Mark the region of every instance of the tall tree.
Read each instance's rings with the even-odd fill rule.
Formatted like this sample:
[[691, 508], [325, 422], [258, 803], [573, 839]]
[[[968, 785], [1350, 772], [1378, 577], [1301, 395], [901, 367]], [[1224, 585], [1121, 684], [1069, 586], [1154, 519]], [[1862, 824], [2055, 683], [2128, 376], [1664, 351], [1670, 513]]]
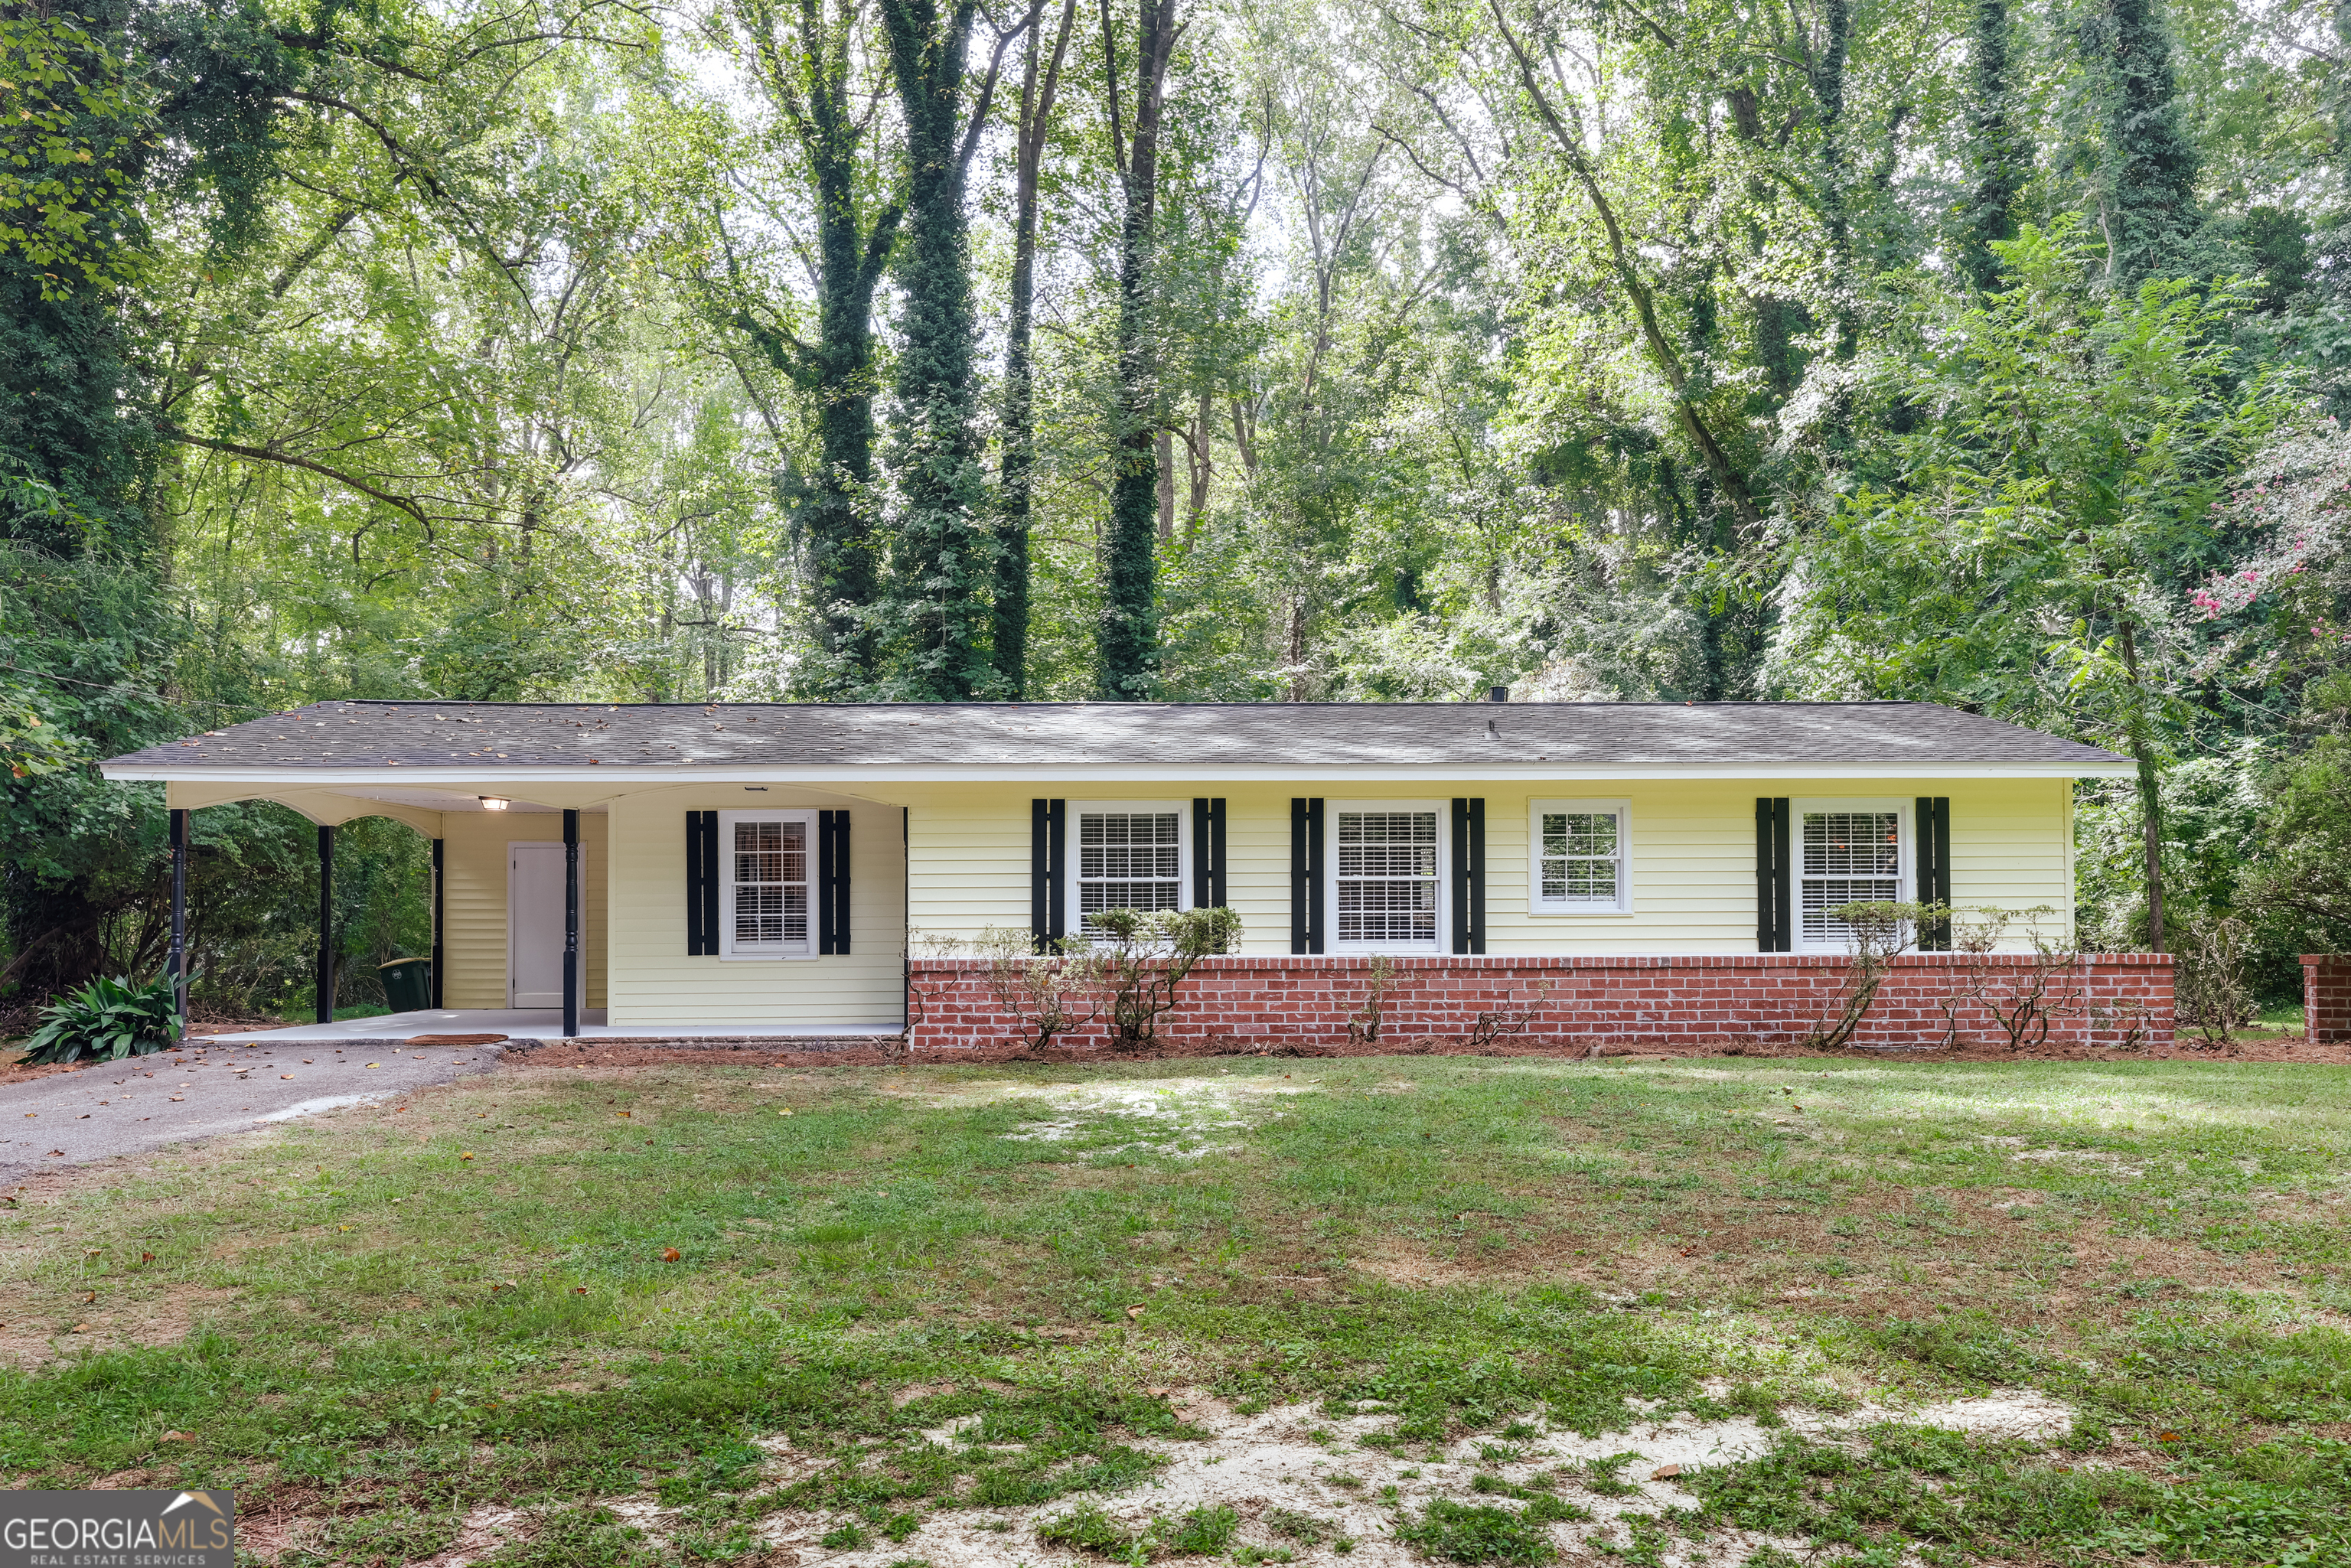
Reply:
[[967, 178], [1010, 33], [1000, 37], [975, 106], [965, 115], [966, 58], [977, 0], [956, 0], [944, 15], [934, 0], [880, 0], [904, 129], [904, 203], [910, 241], [899, 271], [904, 292], [891, 460], [899, 493], [893, 586], [906, 621], [903, 688], [908, 695], [939, 700], [967, 699], [987, 684], [990, 667], [987, 642], [996, 533], [987, 514], [981, 435], [976, 426], [975, 341], [966, 203]]
[[1040, 22], [1044, 0], [1036, 0], [1028, 21], [1027, 49], [1017, 125], [1013, 252], [1008, 309], [992, 644], [998, 691], [1014, 700], [1025, 695], [1030, 587], [1030, 537], [1036, 448], [1032, 350], [1034, 277], [1042, 158], [1050, 135], [1061, 70], [1074, 27], [1076, 0], [1064, 0], [1050, 54], [1045, 51]]
[[1096, 637], [1098, 690], [1106, 699], [1142, 700], [1155, 695], [1159, 678], [1156, 588], [1157, 459], [1155, 435], [1159, 402], [1152, 316], [1152, 267], [1158, 180], [1158, 150], [1166, 73], [1181, 29], [1176, 19], [1177, 0], [1139, 0], [1131, 141], [1119, 93], [1120, 49], [1108, 0], [1102, 0], [1106, 102], [1123, 207], [1118, 268], [1119, 309], [1115, 334], [1117, 395], [1113, 474], [1103, 555], [1103, 602]]
[[877, 636], [872, 621], [882, 587], [873, 499], [874, 297], [896, 241], [904, 207], [888, 201], [869, 212], [864, 144], [872, 121], [859, 102], [861, 0], [795, 0], [789, 18], [769, 0], [732, 0], [731, 21], [748, 48], [757, 83], [786, 121], [800, 154], [817, 236], [808, 265], [817, 297], [817, 340], [803, 341], [782, 313], [738, 303], [726, 319], [807, 396], [817, 433], [818, 467], [801, 509], [818, 648], [804, 685], [810, 695], [841, 695], [864, 688], [876, 673]]
[[2119, 287], [2134, 287], [2145, 277], [2170, 275], [2199, 221], [2194, 194], [2199, 159], [2180, 118], [2169, 36], [2154, 0], [2097, 0], [2085, 15], [2076, 37], [2101, 140], [2098, 214], [2106, 242], [2108, 279]]
[[1968, 111], [1967, 167], [1974, 183], [1966, 207], [1958, 259], [1960, 272], [1978, 292], [1991, 293], [2001, 286], [2001, 262], [1993, 246], [2016, 235], [2015, 204], [2032, 173], [2032, 152], [2016, 122], [2011, 60], [2011, 26], [2005, 0], [1975, 0], [1971, 16], [1969, 80], [1972, 99]]

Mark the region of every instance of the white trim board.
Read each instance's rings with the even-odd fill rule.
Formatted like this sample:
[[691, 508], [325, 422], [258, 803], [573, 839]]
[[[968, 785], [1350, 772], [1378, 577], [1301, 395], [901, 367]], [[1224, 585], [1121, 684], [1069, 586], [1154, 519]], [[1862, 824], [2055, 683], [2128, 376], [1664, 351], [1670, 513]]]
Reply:
[[1669, 765], [1374, 765], [1301, 767], [1219, 764], [1089, 767], [1068, 765], [944, 765], [930, 767], [834, 765], [646, 768], [553, 766], [492, 773], [430, 768], [319, 768], [291, 770], [231, 767], [101, 766], [101, 775], [111, 780], [178, 782], [194, 785], [260, 785], [280, 789], [381, 788], [392, 777], [420, 786], [444, 785], [522, 799], [532, 786], [597, 786], [600, 800], [648, 789], [689, 785], [764, 783], [872, 786], [893, 783], [972, 782], [1097, 784], [1149, 782], [1283, 781], [1335, 788], [1437, 782], [1520, 782], [1531, 786], [1576, 781], [1628, 780], [1895, 780], [2058, 779], [2136, 777], [2136, 764], [2126, 759], [2113, 764], [1852, 763], [1719, 763]]

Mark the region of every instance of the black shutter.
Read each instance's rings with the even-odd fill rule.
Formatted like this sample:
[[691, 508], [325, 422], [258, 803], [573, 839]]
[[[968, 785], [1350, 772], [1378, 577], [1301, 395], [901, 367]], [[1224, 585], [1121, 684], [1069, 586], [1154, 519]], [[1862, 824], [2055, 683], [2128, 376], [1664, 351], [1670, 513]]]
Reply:
[[1041, 952], [1066, 936], [1065, 911], [1064, 857], [1066, 839], [1066, 800], [1037, 799], [1032, 800], [1032, 936]]
[[817, 952], [820, 955], [848, 955], [851, 951], [851, 811], [841, 810], [818, 811], [818, 841], [817, 900], [819, 918]]
[[[1949, 862], [1949, 799], [1917, 797], [1915, 821], [1917, 902], [1949, 906], [1951, 899]], [[1949, 951], [1950, 940], [1950, 923], [1947, 919], [1922, 924], [1917, 944], [1920, 951]]]
[[719, 954], [718, 813], [714, 810], [686, 812], [686, 857], [687, 950], [690, 956], [716, 956]]
[[1485, 800], [1481, 798], [1454, 798], [1451, 803], [1452, 882], [1452, 953], [1458, 955], [1482, 955], [1485, 949]]
[[1226, 800], [1221, 798], [1195, 798], [1192, 802], [1193, 822], [1193, 907], [1215, 908], [1226, 905]]
[[1321, 799], [1293, 798], [1291, 801], [1291, 951], [1296, 954], [1318, 954], [1324, 951], [1324, 801]]
[[1792, 914], [1792, 873], [1791, 866], [1790, 801], [1788, 798], [1759, 798], [1756, 802], [1756, 831], [1758, 926], [1759, 952], [1791, 952], [1794, 947]]

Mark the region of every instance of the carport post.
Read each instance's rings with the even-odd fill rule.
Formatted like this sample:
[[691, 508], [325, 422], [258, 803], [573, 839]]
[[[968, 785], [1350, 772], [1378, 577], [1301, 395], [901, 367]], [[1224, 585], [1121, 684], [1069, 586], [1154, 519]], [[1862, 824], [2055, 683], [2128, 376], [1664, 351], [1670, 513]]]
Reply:
[[319, 886], [319, 943], [317, 963], [315, 1021], [324, 1025], [333, 1022], [335, 982], [335, 958], [332, 941], [333, 894], [332, 886], [335, 828], [329, 824], [318, 827]]
[[172, 1033], [174, 1045], [185, 1042], [189, 984], [186, 970], [186, 883], [189, 851], [188, 833], [188, 812], [184, 808], [169, 810], [169, 835], [171, 860], [171, 922], [168, 971], [172, 980], [176, 1016]]
[[444, 966], [444, 839], [436, 838], [431, 841], [432, 889], [429, 1006], [436, 1010], [444, 1007], [443, 972]]
[[580, 1031], [580, 812], [575, 808], [563, 810], [563, 841], [565, 848], [565, 942], [563, 958], [563, 1033], [566, 1038], [576, 1037]]

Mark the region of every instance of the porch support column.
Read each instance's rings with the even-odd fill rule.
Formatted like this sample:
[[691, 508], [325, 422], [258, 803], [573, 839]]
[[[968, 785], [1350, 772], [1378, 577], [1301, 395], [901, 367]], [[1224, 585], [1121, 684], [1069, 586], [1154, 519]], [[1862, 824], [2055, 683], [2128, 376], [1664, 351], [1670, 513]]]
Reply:
[[563, 812], [563, 841], [565, 848], [565, 926], [563, 965], [563, 1033], [566, 1038], [576, 1037], [580, 1031], [580, 899], [579, 810], [567, 808]]
[[445, 908], [444, 883], [445, 871], [444, 839], [436, 838], [431, 841], [431, 929], [429, 1006], [436, 1010], [444, 1008], [444, 933]]
[[333, 859], [336, 829], [329, 824], [318, 827], [319, 873], [319, 936], [314, 1021], [326, 1025], [333, 1021], [335, 982], [335, 956], [333, 948]]
[[175, 808], [169, 811], [169, 835], [171, 860], [170, 940], [167, 970], [172, 980], [176, 1014], [172, 1038], [175, 1046], [185, 1041], [189, 988], [186, 949], [186, 883], [189, 852], [188, 810]]

